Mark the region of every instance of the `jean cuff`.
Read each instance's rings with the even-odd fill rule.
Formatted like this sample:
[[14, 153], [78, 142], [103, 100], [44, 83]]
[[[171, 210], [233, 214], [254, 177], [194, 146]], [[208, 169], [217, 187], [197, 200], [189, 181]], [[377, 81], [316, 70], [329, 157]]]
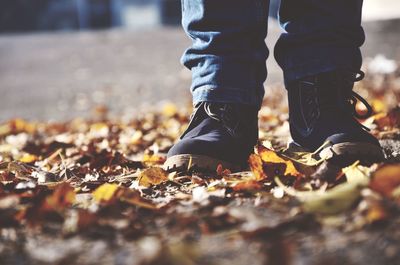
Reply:
[[231, 88], [220, 87], [216, 87], [211, 85], [203, 85], [205, 86], [198, 87], [192, 92], [193, 98], [193, 104], [195, 105], [200, 102], [205, 101], [209, 102], [228, 103], [244, 104], [249, 105], [255, 106], [259, 109], [261, 107], [263, 95], [256, 95], [255, 91], [263, 91], [263, 89], [251, 89], [247, 90]]
[[358, 48], [350, 48], [320, 47], [313, 49], [313, 52], [308, 50], [300, 49], [297, 51], [299, 55], [284, 55], [284, 60], [279, 62], [283, 70], [285, 82], [289, 82], [310, 76], [339, 69], [346, 69], [354, 71], [358, 71], [360, 69], [362, 61], [360, 52]]

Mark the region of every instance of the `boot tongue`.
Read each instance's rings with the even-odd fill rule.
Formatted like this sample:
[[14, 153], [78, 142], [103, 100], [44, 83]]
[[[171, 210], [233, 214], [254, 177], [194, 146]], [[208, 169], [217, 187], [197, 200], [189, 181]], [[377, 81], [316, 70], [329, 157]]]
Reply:
[[257, 126], [257, 110], [255, 107], [249, 106], [242, 104], [237, 104], [215, 103], [205, 102], [204, 107], [205, 113], [211, 118], [221, 123], [226, 129], [231, 136], [237, 138], [249, 133], [253, 129], [254, 125]]
[[227, 130], [229, 134], [234, 137], [239, 137], [242, 135], [238, 132], [240, 121], [237, 108], [232, 104], [214, 103], [210, 103], [206, 102], [204, 105], [204, 109], [207, 115], [211, 118], [221, 123]]

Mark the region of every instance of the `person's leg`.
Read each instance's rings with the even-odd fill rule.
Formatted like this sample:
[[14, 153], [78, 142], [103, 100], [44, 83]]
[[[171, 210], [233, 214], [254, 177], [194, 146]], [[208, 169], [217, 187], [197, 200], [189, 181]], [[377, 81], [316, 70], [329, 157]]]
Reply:
[[242, 164], [246, 164], [248, 156], [257, 140], [258, 135], [257, 116], [264, 94], [263, 84], [266, 78], [266, 59], [268, 55], [268, 50], [264, 41], [267, 33], [268, 7], [269, 0], [182, 0], [182, 23], [186, 33], [192, 40], [192, 46], [185, 51], [181, 61], [192, 73], [192, 82], [191, 89], [195, 111], [187, 130], [181, 138], [169, 151], [165, 167], [169, 169], [174, 168], [185, 168], [190, 164], [199, 168], [206, 168], [214, 170], [218, 164], [239, 169]]
[[281, 0], [279, 15], [281, 25], [285, 31], [281, 36], [278, 41], [275, 48], [275, 59], [282, 68], [284, 72], [285, 82], [296, 80], [305, 77], [341, 68], [357, 71], [360, 69], [362, 59], [361, 58], [360, 46], [364, 43], [365, 38], [361, 23], [362, 0]]
[[361, 18], [362, 0], [281, 0], [280, 21], [286, 32], [282, 34], [275, 47], [275, 57], [278, 63], [282, 67], [289, 98], [289, 116], [291, 135], [295, 143], [307, 149], [314, 151], [325, 143], [329, 142], [326, 148], [322, 149], [321, 154], [341, 164], [348, 164], [358, 160], [377, 160], [383, 157], [382, 151], [377, 140], [364, 129], [355, 118], [356, 114], [354, 104], [360, 97], [352, 91], [354, 82], [364, 73], [360, 73], [361, 59], [360, 47], [364, 41], [364, 34], [361, 24]]
[[192, 73], [192, 82], [191, 89], [194, 105], [202, 101], [226, 103], [237, 103], [253, 105], [260, 107], [264, 93], [263, 84], [266, 78], [266, 61], [268, 54], [268, 50], [264, 41], [267, 33], [268, 5], [268, 0], [182, 0], [182, 24], [185, 31], [192, 40], [192, 46], [185, 51], [181, 61]]

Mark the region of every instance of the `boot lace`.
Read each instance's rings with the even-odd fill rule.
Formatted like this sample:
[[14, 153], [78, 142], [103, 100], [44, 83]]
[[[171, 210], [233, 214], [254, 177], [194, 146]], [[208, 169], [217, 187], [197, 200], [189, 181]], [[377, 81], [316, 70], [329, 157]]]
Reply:
[[[370, 104], [361, 96], [357, 93], [352, 90], [346, 96], [346, 100], [348, 104], [350, 110], [353, 116], [359, 119], [365, 119], [371, 116], [373, 112], [373, 110]], [[354, 73], [353, 79], [352, 77], [349, 81], [349, 82], [353, 82], [352, 83], [360, 81], [365, 77], [365, 73], [364, 72], [360, 70], [360, 71]], [[359, 101], [366, 107], [367, 111], [365, 114], [357, 112], [357, 108], [356, 106], [358, 101]]]
[[207, 103], [205, 103], [204, 106], [205, 111], [208, 116], [213, 119], [221, 123], [232, 137], [240, 137], [239, 128], [240, 123], [239, 119], [236, 114], [235, 116], [235, 111], [231, 104]]
[[[360, 70], [356, 72], [350, 72], [343, 80], [349, 84], [341, 92], [340, 101], [344, 103], [345, 112], [350, 114], [357, 119], [365, 119], [371, 116], [373, 112], [371, 105], [360, 95], [353, 91], [353, 85], [354, 83], [362, 80], [365, 76], [364, 72]], [[306, 122], [306, 126], [308, 130], [312, 129], [313, 125], [321, 114], [321, 110], [330, 111], [336, 111], [338, 106], [336, 101], [331, 99], [337, 95], [331, 93], [326, 94], [324, 93], [319, 93], [317, 88], [315, 87], [311, 89], [304, 89], [300, 95], [300, 97], [304, 97], [305, 103], [308, 107], [306, 113], [302, 113], [304, 121]], [[357, 112], [357, 105], [360, 101], [365, 107], [367, 111], [364, 113]], [[340, 87], [344, 85], [339, 83], [335, 85]], [[369, 130], [368, 128], [360, 124], [364, 129]], [[307, 81], [302, 83], [307, 84]]]
[[195, 111], [191, 114], [189, 123], [185, 131], [180, 138], [181, 139], [203, 119], [207, 116], [221, 123], [227, 131], [231, 136], [237, 138], [241, 136], [240, 129], [239, 131], [240, 123], [239, 119], [236, 114], [234, 107], [229, 104], [217, 103], [202, 102], [195, 106]]

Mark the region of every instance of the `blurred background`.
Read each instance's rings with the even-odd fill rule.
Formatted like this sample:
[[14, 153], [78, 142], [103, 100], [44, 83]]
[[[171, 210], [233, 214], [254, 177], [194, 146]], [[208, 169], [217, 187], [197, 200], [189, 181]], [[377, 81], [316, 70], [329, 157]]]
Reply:
[[[135, 115], [137, 109], [151, 107], [160, 102], [171, 101], [177, 104], [190, 104], [190, 97], [188, 89], [190, 82], [190, 72], [179, 65], [179, 58], [190, 42], [180, 27], [180, 0], [0, 0], [0, 122], [17, 117], [39, 120], [53, 120], [68, 119], [79, 116], [89, 117], [94, 106], [107, 106], [113, 114]], [[367, 36], [367, 41], [363, 48], [364, 56], [370, 58], [380, 55], [396, 60], [400, 58], [400, 0], [365, 0], [363, 21]], [[273, 49], [274, 44], [281, 31], [275, 19], [279, 4], [278, 0], [271, 0], [269, 34], [267, 41], [269, 48]], [[277, 83], [282, 83], [280, 71], [272, 57], [268, 61], [269, 75], [266, 87], [272, 87]]]

